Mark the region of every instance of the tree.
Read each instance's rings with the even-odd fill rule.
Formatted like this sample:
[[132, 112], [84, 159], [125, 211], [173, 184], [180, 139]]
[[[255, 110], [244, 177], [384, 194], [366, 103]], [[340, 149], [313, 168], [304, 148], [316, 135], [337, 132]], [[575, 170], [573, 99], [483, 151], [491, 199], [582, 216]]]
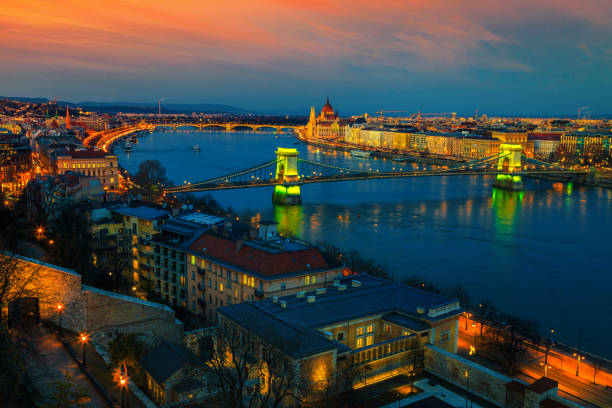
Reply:
[[487, 341], [486, 345], [488, 353], [491, 355], [500, 357], [508, 372], [512, 374], [517, 360], [527, 351], [525, 339], [529, 339], [537, 341], [540, 337], [537, 331], [538, 324], [533, 320], [509, 315], [502, 316], [504, 323], [492, 326], [487, 334]]
[[125, 276], [125, 272], [131, 265], [133, 258], [132, 249], [130, 243], [130, 236], [127, 234], [119, 234], [115, 236], [105, 237], [92, 237], [93, 247], [93, 252], [96, 258], [96, 266], [102, 275], [106, 274], [109, 279], [105, 280], [111, 284], [103, 286], [110, 286], [110, 289], [120, 293], [130, 293], [131, 280]]
[[137, 173], [133, 176], [133, 181], [135, 185], [135, 192], [141, 195], [145, 199], [151, 201], [158, 201], [163, 191], [163, 187], [169, 185], [169, 181], [166, 175], [166, 170], [159, 160], [145, 160], [140, 163]]
[[88, 226], [88, 220], [84, 211], [82, 211], [77, 207], [70, 207], [62, 210], [59, 215], [52, 220], [49, 226], [53, 239], [53, 244], [49, 244], [49, 250], [56, 263], [65, 267], [73, 269], [83, 276], [83, 283], [98, 287], [103, 278], [100, 274], [96, 274], [92, 264], [92, 241]]
[[140, 370], [139, 362], [144, 355], [145, 351], [145, 348], [143, 344], [138, 338], [140, 334], [136, 333], [121, 333], [113, 341], [109, 343], [109, 349], [111, 361], [111, 367], [119, 367], [123, 365], [130, 367], [132, 372]]
[[[33, 297], [37, 297], [39, 292], [36, 285], [34, 284], [37, 277], [39, 268], [31, 266], [24, 267], [23, 262], [20, 258], [10, 253], [0, 252], [0, 305], [8, 305], [22, 298]], [[0, 311], [0, 320], [4, 321], [6, 318], [3, 313], [3, 307]]]
[[293, 405], [298, 401], [296, 372], [295, 367], [291, 360], [274, 348], [257, 342], [254, 337], [239, 329], [225, 325], [218, 329], [214, 339], [213, 353], [208, 363], [216, 379], [220, 394], [226, 406], [238, 408], [249, 407], [278, 407], [284, 405]]

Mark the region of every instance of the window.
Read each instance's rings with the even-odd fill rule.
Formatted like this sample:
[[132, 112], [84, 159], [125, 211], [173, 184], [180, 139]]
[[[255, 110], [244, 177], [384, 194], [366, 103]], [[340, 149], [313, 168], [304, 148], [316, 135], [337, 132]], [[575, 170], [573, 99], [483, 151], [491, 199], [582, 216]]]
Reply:
[[311, 284], [315, 284], [316, 282], [316, 275], [313, 275], [311, 279]]
[[440, 343], [444, 343], [448, 341], [450, 337], [450, 330], [447, 330], [440, 333]]
[[344, 340], [344, 331], [340, 332], [338, 332], [337, 335], [337, 341], [341, 342], [342, 341]]
[[373, 334], [371, 334], [366, 336], [366, 346], [370, 346], [373, 345], [373, 341], [374, 337]]
[[195, 291], [195, 287], [192, 287], [192, 294], [195, 295], [196, 294]]
[[374, 332], [374, 328], [373, 324], [369, 324], [367, 327], [367, 328], [366, 332], [368, 333], [372, 333]]
[[286, 282], [281, 282], [281, 290], [285, 290], [286, 288]]
[[243, 285], [248, 285], [248, 277], [245, 273], [243, 276]]
[[391, 335], [390, 334], [392, 333], [392, 329], [390, 325], [389, 324], [385, 324], [384, 327], [385, 334]]
[[211, 288], [212, 288], [212, 280], [210, 277], [208, 280], [208, 287]]
[[359, 327], [358, 329], [357, 327], [356, 334], [358, 336], [360, 336], [364, 334], [364, 327]]
[[191, 257], [191, 261], [192, 265], [195, 265], [195, 257], [193, 254]]
[[402, 336], [407, 336], [409, 334], [407, 330], [402, 330]]
[[305, 278], [305, 285], [310, 285], [310, 276], [307, 275]]
[[192, 280], [195, 280], [195, 271], [192, 271]]
[[357, 337], [356, 342], [356, 348], [362, 348], [363, 346], [363, 337], [361, 336], [359, 337]]
[[223, 283], [220, 283], [219, 286], [219, 291], [222, 292], [223, 292]]
[[185, 278], [184, 276], [180, 276], [180, 284], [181, 286], [185, 286]]

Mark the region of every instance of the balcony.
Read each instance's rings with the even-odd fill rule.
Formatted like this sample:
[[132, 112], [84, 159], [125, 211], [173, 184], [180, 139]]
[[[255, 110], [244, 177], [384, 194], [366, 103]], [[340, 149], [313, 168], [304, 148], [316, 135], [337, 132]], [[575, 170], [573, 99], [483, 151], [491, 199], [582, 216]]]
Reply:
[[382, 342], [369, 346], [354, 350], [351, 357], [354, 364], [362, 364], [380, 360], [384, 358], [397, 355], [397, 354], [409, 352], [416, 349], [417, 337], [413, 334], [400, 337]]

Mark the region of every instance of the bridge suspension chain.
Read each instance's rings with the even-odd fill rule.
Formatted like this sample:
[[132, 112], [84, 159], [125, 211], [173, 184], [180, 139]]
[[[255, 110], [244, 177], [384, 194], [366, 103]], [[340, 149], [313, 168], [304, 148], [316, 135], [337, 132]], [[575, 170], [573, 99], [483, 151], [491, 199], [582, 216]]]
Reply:
[[252, 167], [244, 170], [215, 178], [194, 183], [191, 183], [187, 186], [178, 186], [169, 188], [164, 191], [171, 193], [174, 192], [179, 192], [186, 189], [192, 189], [210, 184], [221, 182], [233, 178], [239, 177], [249, 173], [258, 171], [270, 166], [278, 164], [278, 160], [273, 160], [275, 161], [266, 162]]
[[556, 168], [561, 170], [568, 171], [575, 171], [572, 169], [568, 168], [551, 163], [545, 162], [534, 158], [528, 157], [523, 154], [522, 158], [531, 163], [539, 164], [548, 167]]

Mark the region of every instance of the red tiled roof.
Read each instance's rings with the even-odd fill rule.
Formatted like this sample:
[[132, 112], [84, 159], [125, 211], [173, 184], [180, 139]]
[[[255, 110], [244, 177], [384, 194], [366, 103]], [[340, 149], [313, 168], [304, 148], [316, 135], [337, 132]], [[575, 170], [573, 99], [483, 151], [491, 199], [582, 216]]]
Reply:
[[545, 392], [551, 389], [558, 387], [558, 382], [549, 378], [545, 377], [541, 377], [541, 378], [537, 380], [531, 384], [527, 386], [527, 389], [533, 392], [540, 394]]
[[73, 158], [104, 158], [108, 154], [103, 151], [89, 150], [68, 150], [63, 153], [60, 155], [65, 155], [70, 156]]
[[269, 251], [248, 245], [241, 245], [240, 250], [236, 241], [208, 234], [204, 234], [190, 246], [191, 250], [205, 257], [214, 259], [229, 265], [235, 266], [241, 269], [265, 276], [274, 276], [304, 272], [310, 270], [325, 269], [330, 267], [317, 248], [310, 248], [302, 250], [282, 251]]

